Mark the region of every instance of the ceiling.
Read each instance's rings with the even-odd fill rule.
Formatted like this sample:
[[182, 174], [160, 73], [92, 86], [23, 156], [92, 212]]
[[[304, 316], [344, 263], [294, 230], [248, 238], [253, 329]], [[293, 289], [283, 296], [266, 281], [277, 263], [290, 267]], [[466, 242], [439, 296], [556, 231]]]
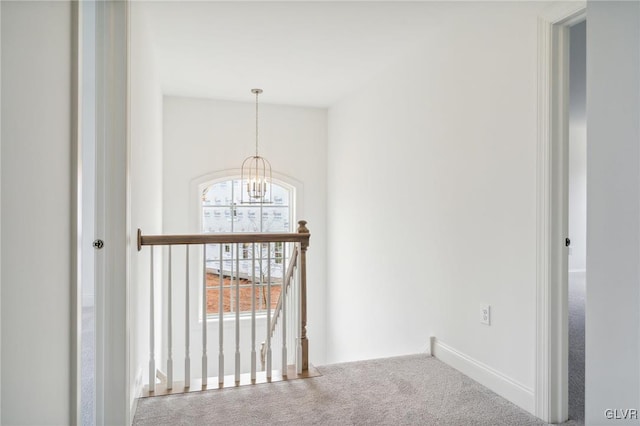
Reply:
[[305, 106], [328, 107], [347, 94], [357, 89], [395, 62], [418, 50], [427, 37], [433, 37], [447, 10], [452, 4], [436, 3], [372, 2], [172, 2], [137, 2], [136, 7], [149, 31], [155, 50], [164, 93], [171, 95], [245, 101], [254, 101], [250, 89], [256, 87], [264, 88], [261, 102]]

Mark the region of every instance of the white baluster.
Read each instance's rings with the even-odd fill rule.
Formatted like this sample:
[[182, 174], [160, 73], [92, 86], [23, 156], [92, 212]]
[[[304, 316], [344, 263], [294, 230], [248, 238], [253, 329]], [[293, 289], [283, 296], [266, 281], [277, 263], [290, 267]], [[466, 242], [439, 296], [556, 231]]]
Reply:
[[252, 381], [256, 380], [256, 347], [255, 343], [256, 339], [256, 306], [255, 302], [256, 296], [256, 287], [255, 282], [256, 278], [255, 271], [255, 257], [256, 251], [255, 242], [252, 245], [252, 273], [251, 296], [251, 379]]
[[[292, 329], [292, 325], [295, 321], [295, 309], [292, 303], [292, 296], [294, 289], [295, 282], [292, 276], [288, 290], [286, 296], [287, 301], [287, 305], [289, 308], [287, 326], [287, 346], [291, 348], [295, 348], [295, 345], [291, 345], [291, 337], [293, 336]], [[287, 362], [289, 365], [289, 361], [287, 358]]]
[[[300, 308], [298, 304], [298, 297], [299, 283], [298, 274], [299, 264], [296, 264], [296, 270], [294, 276], [294, 291], [292, 295], [291, 304], [295, 313], [294, 319], [292, 321], [292, 348], [296, 348], [297, 342], [297, 330], [298, 324], [300, 320]], [[292, 350], [292, 356], [293, 360], [292, 361], [295, 365], [297, 353], [297, 350]]]
[[230, 312], [233, 312], [234, 308], [234, 296], [232, 288], [233, 287], [234, 257], [234, 253], [233, 248], [230, 247], [230, 268], [229, 285], [230, 307], [229, 305]]
[[173, 370], [172, 347], [172, 246], [168, 246], [168, 319], [168, 347], [167, 370], [167, 389], [172, 389], [173, 385]]
[[267, 344], [267, 359], [266, 376], [269, 381], [272, 376], [272, 362], [271, 339], [271, 250], [271, 243], [267, 243], [267, 311], [267, 336], [266, 340]]
[[[297, 271], [296, 302], [296, 327], [297, 345], [296, 364], [297, 374], [302, 374], [302, 327], [301, 323], [302, 319], [301, 307], [302, 303], [301, 294], [302, 294], [300, 286], [301, 286], [302, 280], [301, 274], [302, 268], [298, 266]], [[301, 256], [302, 254], [301, 244], [300, 243], [297, 245], [298, 255]], [[297, 265], [301, 265], [301, 262]]]
[[281, 244], [283, 248], [282, 257], [282, 279], [280, 299], [282, 302], [282, 371], [282, 376], [287, 378], [287, 344], [286, 340], [287, 336], [286, 332], [287, 322], [286, 287], [286, 272], [287, 268], [286, 257], [286, 243]]
[[[295, 270], [293, 274], [293, 278], [291, 300], [290, 306], [292, 307], [293, 317], [291, 321], [291, 331], [290, 338], [291, 348], [296, 348], [296, 325], [298, 321], [299, 315], [299, 308], [297, 304], [297, 299], [298, 277], [297, 273], [299, 266], [300, 253], [297, 250], [297, 246], [294, 242], [292, 245], [296, 251], [296, 255]], [[291, 350], [291, 358], [292, 364], [295, 364], [296, 354], [296, 350]]]
[[[286, 296], [287, 301], [287, 305], [289, 309], [287, 325], [287, 346], [295, 349], [295, 345], [290, 345], [291, 336], [294, 334], [291, 331], [292, 324], [295, 320], [295, 309], [292, 303], [292, 296], [294, 289], [294, 285], [295, 283], [292, 275], [291, 279]], [[292, 253], [291, 260], [290, 262], [295, 262], [295, 249]], [[288, 365], [289, 363], [287, 358]]]
[[223, 246], [224, 245], [220, 244], [220, 259], [219, 282], [219, 356], [218, 377], [218, 381], [219, 385], [224, 384], [224, 348], [223, 344], [224, 340], [223, 338], [224, 324], [224, 305], [223, 301], [224, 297], [223, 288], [224, 281], [223, 264]]
[[239, 249], [239, 244], [237, 243], [235, 244], [236, 250], [236, 287], [235, 310], [235, 343], [236, 347], [235, 356], [235, 381], [237, 384], [240, 380], [240, 302], [240, 294], [239, 290], [240, 286], [239, 267], [239, 260], [240, 256]]
[[290, 326], [289, 342], [292, 349], [290, 356], [291, 356], [291, 363], [295, 365], [296, 349], [296, 326], [298, 314], [296, 299], [297, 274], [299, 254], [297, 251], [296, 245], [292, 243], [293, 250], [296, 250], [295, 268], [292, 275], [291, 292], [289, 300], [290, 301], [289, 306], [290, 306], [291, 318], [289, 322]]
[[153, 257], [154, 247], [150, 245], [150, 348], [149, 371], [149, 392], [155, 392], [156, 373], [155, 362], [155, 348], [154, 305], [154, 259]]
[[207, 285], [206, 278], [206, 245], [203, 243], [203, 282], [202, 305], [202, 386], [206, 388], [208, 375], [207, 368], [207, 294], [206, 289]]
[[185, 374], [184, 378], [185, 388], [190, 388], [190, 321], [189, 317], [190, 299], [189, 290], [190, 292], [189, 261], [189, 245], [186, 245], [186, 260], [185, 267], [186, 271], [185, 282]]
[[259, 300], [260, 302], [258, 310], [262, 310], [266, 308], [263, 306], [264, 292], [264, 284], [262, 280], [263, 278], [263, 244], [265, 243], [260, 243], [259, 248], [259, 284], [260, 282], [259, 290]]

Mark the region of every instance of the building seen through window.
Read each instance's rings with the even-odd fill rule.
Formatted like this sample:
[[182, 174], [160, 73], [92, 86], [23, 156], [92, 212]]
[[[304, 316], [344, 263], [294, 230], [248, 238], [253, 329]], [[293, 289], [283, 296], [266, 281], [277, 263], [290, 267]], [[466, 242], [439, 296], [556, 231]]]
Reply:
[[[255, 308], [257, 312], [266, 310], [268, 297], [267, 286], [269, 275], [271, 276], [271, 307], [275, 308], [280, 294], [282, 279], [292, 247], [281, 243], [260, 244], [246, 243], [242, 244], [210, 244], [206, 246], [207, 290], [207, 315], [219, 314], [220, 290], [220, 281], [222, 280], [223, 313], [235, 312], [236, 298], [236, 281], [240, 284], [239, 309], [241, 313], [250, 313], [252, 306], [252, 283], [255, 282]], [[292, 232], [292, 211], [294, 190], [273, 182], [270, 187], [271, 193], [266, 197], [271, 203], [241, 203], [240, 193], [241, 189], [240, 178], [215, 181], [201, 187], [201, 231], [207, 233], [277, 233]]]

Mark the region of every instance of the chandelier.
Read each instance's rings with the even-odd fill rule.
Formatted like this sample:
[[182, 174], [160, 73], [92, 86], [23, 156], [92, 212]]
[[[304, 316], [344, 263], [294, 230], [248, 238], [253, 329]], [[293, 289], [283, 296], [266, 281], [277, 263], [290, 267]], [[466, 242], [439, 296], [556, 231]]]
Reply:
[[242, 163], [241, 172], [241, 203], [269, 203], [271, 195], [271, 186], [272, 176], [271, 165], [267, 159], [259, 155], [258, 110], [258, 97], [264, 91], [261, 89], [252, 89], [251, 93], [255, 94], [255, 116], [256, 120], [255, 125], [255, 155], [247, 157]]

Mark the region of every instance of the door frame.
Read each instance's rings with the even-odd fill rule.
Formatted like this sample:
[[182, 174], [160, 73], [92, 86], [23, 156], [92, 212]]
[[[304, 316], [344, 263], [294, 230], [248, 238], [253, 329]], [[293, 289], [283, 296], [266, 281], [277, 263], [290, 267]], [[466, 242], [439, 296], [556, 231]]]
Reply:
[[129, 329], [130, 316], [129, 311], [129, 262], [131, 250], [130, 217], [128, 209], [129, 180], [129, 139], [128, 52], [129, 26], [128, 17], [129, 1], [96, 1], [96, 96], [97, 100], [96, 183], [96, 237], [104, 240], [104, 248], [96, 252], [96, 374], [97, 424], [131, 424], [129, 348], [130, 344]]
[[70, 227], [71, 231], [70, 266], [71, 293], [70, 356], [70, 424], [80, 424], [82, 419], [81, 406], [81, 400], [82, 388], [81, 384], [82, 372], [81, 354], [82, 348], [81, 342], [82, 328], [82, 249], [81, 241], [82, 229], [82, 178], [83, 174], [82, 147], [81, 96], [82, 35], [81, 2], [71, 2], [71, 132], [71, 186]]
[[[95, 344], [96, 424], [131, 424], [132, 414], [129, 380], [129, 264], [131, 245], [128, 205], [129, 131], [128, 65], [129, 45], [129, 1], [96, 1], [96, 176], [95, 237], [104, 240], [104, 248], [95, 252]], [[82, 305], [81, 297], [82, 201], [82, 162], [80, 97], [82, 93], [81, 78], [81, 34], [82, 24], [80, 3], [72, 2], [72, 93], [72, 117], [71, 164], [73, 172], [71, 182], [71, 291], [70, 424], [81, 424], [81, 370], [80, 353]]]
[[535, 414], [545, 422], [562, 423], [568, 418], [568, 258], [564, 241], [568, 231], [568, 165], [569, 39], [571, 26], [586, 18], [586, 1], [556, 3], [538, 17], [538, 108], [536, 246], [536, 295]]

